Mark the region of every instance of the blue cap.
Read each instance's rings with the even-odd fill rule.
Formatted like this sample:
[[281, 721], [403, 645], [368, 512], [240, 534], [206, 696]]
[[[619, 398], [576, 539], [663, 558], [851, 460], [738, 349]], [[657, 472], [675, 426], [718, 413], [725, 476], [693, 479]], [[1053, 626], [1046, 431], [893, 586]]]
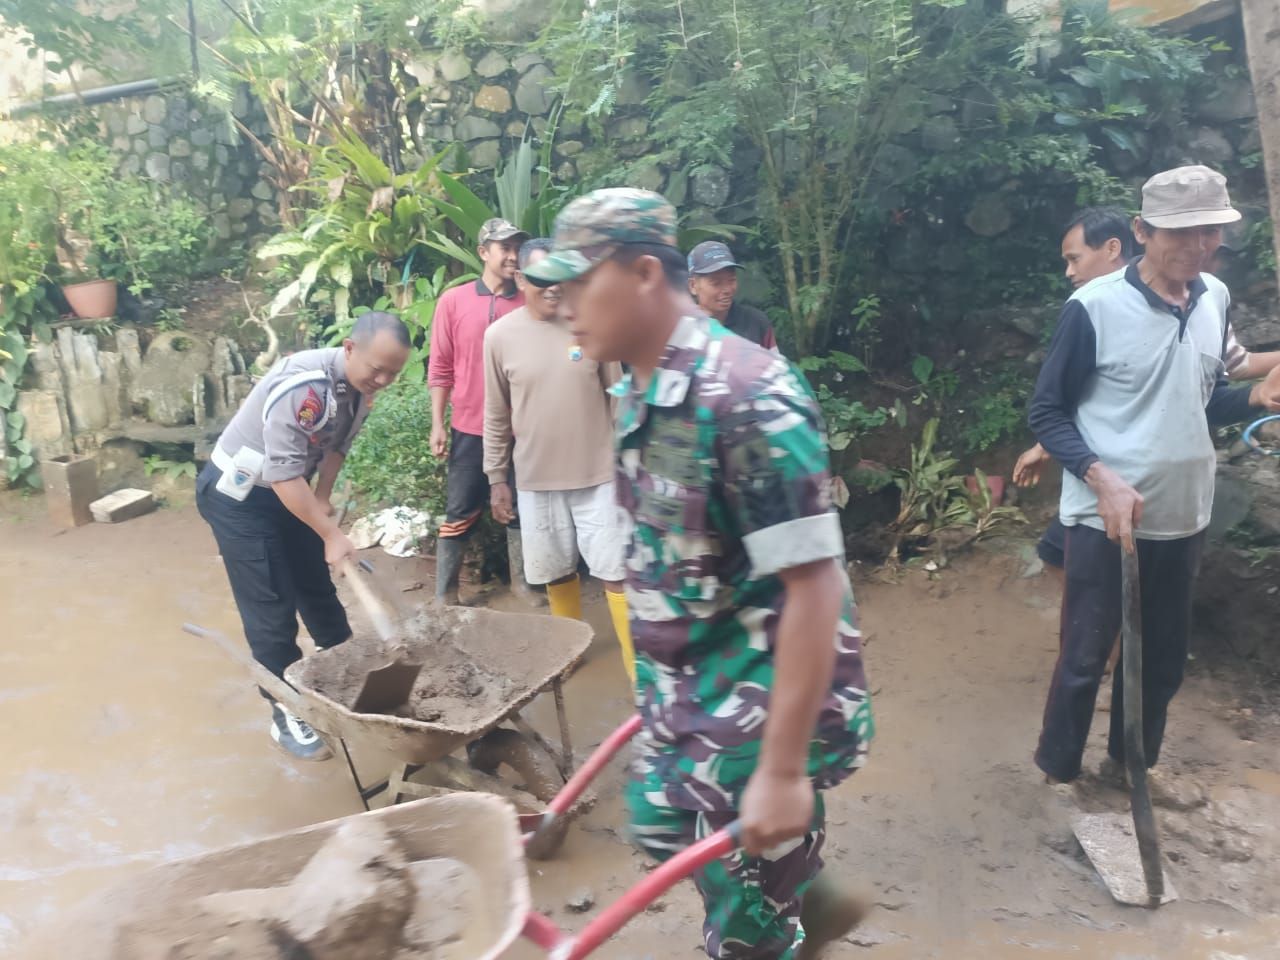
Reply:
[[708, 274], [717, 272], [724, 269], [741, 269], [741, 265], [737, 263], [727, 245], [718, 241], [704, 241], [693, 248], [688, 255], [687, 262], [688, 271], [692, 274]]

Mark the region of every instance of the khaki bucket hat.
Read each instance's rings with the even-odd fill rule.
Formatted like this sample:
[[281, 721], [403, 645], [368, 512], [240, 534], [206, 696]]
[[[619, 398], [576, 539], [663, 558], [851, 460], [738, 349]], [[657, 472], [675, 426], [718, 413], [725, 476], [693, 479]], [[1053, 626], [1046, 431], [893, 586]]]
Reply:
[[1141, 218], [1155, 228], [1176, 229], [1203, 226], [1222, 225], [1239, 221], [1243, 215], [1232, 207], [1224, 176], [1210, 168], [1200, 165], [1190, 165], [1159, 173], [1149, 179], [1143, 187]]

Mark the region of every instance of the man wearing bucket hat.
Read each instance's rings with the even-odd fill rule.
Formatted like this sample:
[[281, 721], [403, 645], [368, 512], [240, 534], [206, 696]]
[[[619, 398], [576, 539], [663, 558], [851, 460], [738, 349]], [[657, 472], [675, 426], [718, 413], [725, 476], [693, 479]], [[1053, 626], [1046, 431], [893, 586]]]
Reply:
[[785, 360], [697, 314], [687, 292], [686, 260], [676, 248], [675, 209], [657, 193], [609, 188], [575, 200], [557, 217], [553, 253], [523, 271], [537, 285], [561, 284], [563, 314], [586, 355], [599, 362], [624, 362], [631, 370], [617, 386], [618, 498], [630, 527], [626, 577], [637, 669], [636, 700], [644, 725], [628, 800], [635, 840], [657, 860], [736, 820], [741, 820], [743, 850], [709, 867], [696, 881], [706, 907], [705, 946], [712, 957], [757, 958], [806, 957], [856, 923], [861, 905], [819, 875], [824, 829], [822, 791], [839, 783], [863, 763], [873, 726], [839, 521], [831, 505], [827, 449], [819, 409], [804, 381]]
[[[1241, 218], [1230, 204], [1225, 178], [1204, 166], [1187, 166], [1155, 175], [1143, 187], [1142, 211], [1133, 228], [1146, 253], [1127, 268], [1084, 286], [1066, 304], [1039, 378], [1028, 418], [1046, 450], [1065, 467], [1059, 517], [1066, 528], [1065, 577], [1060, 653], [1049, 691], [1036, 762], [1051, 782], [1068, 782], [1078, 777], [1100, 679], [1121, 619], [1120, 551], [1137, 552], [1140, 560], [1143, 633], [1143, 726], [1147, 764], [1158, 761], [1169, 703], [1180, 685], [1188, 650], [1192, 593], [1212, 504], [1216, 463], [1211, 427], [1244, 420], [1280, 405], [1280, 367], [1254, 387], [1229, 387], [1225, 373], [1230, 297], [1225, 285], [1204, 271], [1221, 242], [1222, 227]], [[1124, 763], [1123, 684], [1113, 684], [1109, 745], [1103, 775], [1115, 779]]]
[[687, 260], [690, 292], [700, 307], [732, 332], [776, 352], [778, 344], [771, 324], [764, 312], [737, 301], [738, 273], [742, 268], [726, 244], [709, 240], [699, 244], [690, 251]]
[[[431, 450], [437, 459], [448, 453], [446, 515], [439, 529], [437, 544], [436, 600], [456, 606], [465, 545], [489, 500], [489, 482], [484, 470], [484, 378], [483, 343], [485, 332], [495, 321], [524, 305], [524, 299], [515, 282], [519, 249], [529, 236], [507, 221], [495, 217], [485, 222], [479, 232], [477, 252], [484, 266], [482, 276], [472, 283], [450, 289], [438, 300], [432, 324], [428, 380], [432, 403]], [[512, 588], [525, 593], [519, 524], [514, 520], [507, 528]], [[445, 411], [452, 406], [450, 427], [446, 428]]]

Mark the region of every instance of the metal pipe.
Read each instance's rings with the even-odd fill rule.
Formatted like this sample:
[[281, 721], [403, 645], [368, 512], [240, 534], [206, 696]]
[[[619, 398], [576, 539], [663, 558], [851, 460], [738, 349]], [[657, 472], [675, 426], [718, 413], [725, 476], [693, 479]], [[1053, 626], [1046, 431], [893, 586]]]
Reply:
[[179, 78], [169, 77], [133, 81], [94, 88], [84, 91], [61, 94], [17, 105], [10, 110], [8, 116], [15, 118], [50, 108], [88, 106], [123, 98], [148, 94], [182, 82]]

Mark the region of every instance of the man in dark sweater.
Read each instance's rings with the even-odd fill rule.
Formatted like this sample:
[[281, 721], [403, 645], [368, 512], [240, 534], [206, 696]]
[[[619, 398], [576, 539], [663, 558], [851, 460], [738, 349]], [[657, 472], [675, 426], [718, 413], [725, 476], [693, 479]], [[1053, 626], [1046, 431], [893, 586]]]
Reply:
[[777, 353], [777, 343], [771, 323], [762, 311], [737, 301], [738, 271], [743, 268], [734, 260], [731, 252], [725, 244], [717, 241], [705, 241], [692, 248], [687, 259], [690, 292], [700, 307], [710, 316], [734, 333]]
[[[1216, 461], [1211, 426], [1237, 422], [1280, 407], [1280, 368], [1254, 387], [1228, 387], [1225, 368], [1230, 294], [1220, 280], [1203, 272], [1220, 243], [1223, 225], [1241, 219], [1230, 203], [1224, 177], [1207, 168], [1194, 165], [1159, 174], [1147, 182], [1134, 232], [1147, 251], [1128, 268], [1085, 285], [1067, 302], [1038, 381], [1028, 420], [1039, 441], [1064, 468], [1060, 518], [1066, 530], [1065, 576], [1060, 653], [1050, 688], [1036, 762], [1051, 782], [1069, 782], [1078, 776], [1103, 668], [1121, 619], [1120, 549], [1137, 553], [1141, 561], [1144, 745], [1149, 766], [1159, 758], [1168, 705], [1181, 683], [1189, 642], [1192, 590], [1212, 505]], [[1113, 684], [1107, 776], [1124, 769], [1123, 684]]]

